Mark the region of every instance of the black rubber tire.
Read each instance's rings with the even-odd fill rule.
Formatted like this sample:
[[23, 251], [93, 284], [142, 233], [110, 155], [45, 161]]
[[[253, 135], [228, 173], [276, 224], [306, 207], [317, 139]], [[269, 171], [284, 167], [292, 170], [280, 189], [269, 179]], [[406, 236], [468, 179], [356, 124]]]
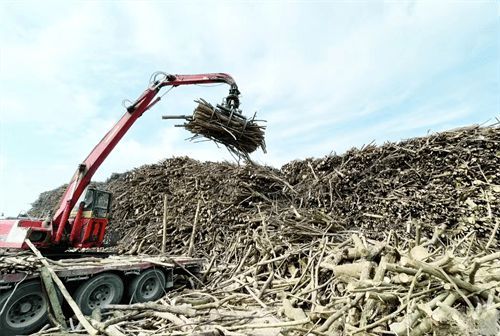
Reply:
[[[47, 313], [48, 301], [42, 289], [41, 283], [37, 281], [30, 281], [25, 283], [21, 283], [16, 289], [12, 289], [0, 296], [0, 311], [3, 309], [0, 319], [0, 334], [5, 336], [16, 335], [27, 335], [36, 331], [48, 322]], [[12, 297], [9, 297], [12, 293]]]
[[155, 269], [147, 269], [140, 274], [134, 277], [129, 286], [128, 291], [128, 296], [131, 302], [135, 303], [142, 302], [153, 301], [158, 299], [164, 295], [165, 291], [166, 282], [166, 278], [164, 274], [161, 270]]
[[85, 315], [90, 315], [95, 308], [103, 307], [108, 304], [113, 304], [120, 303], [123, 296], [124, 288], [123, 281], [118, 275], [111, 273], [101, 273], [86, 281], [77, 288], [73, 296], [75, 301], [81, 309], [82, 313]]

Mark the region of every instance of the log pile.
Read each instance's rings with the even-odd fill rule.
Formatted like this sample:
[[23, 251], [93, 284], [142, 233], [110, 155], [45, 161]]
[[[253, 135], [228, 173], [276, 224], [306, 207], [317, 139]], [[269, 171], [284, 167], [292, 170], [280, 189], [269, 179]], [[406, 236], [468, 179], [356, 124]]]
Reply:
[[[215, 243], [208, 242], [217, 238], [216, 230], [245, 230], [260, 217], [257, 205], [262, 209], [270, 208], [285, 209], [291, 206], [321, 217], [333, 218], [339, 227], [350, 229], [361, 228], [373, 237], [382, 237], [387, 229], [392, 229], [402, 235], [420, 225], [424, 234], [431, 235], [435, 226], [445, 224], [451, 237], [462, 237], [472, 231], [480, 238], [487, 241], [499, 223], [500, 211], [500, 178], [499, 127], [471, 127], [379, 146], [370, 145], [360, 149], [353, 149], [342, 155], [331, 155], [321, 159], [307, 159], [288, 163], [279, 170], [267, 167], [239, 166], [227, 163], [202, 163], [186, 158], [176, 158], [141, 167], [127, 173], [113, 176], [104, 186], [114, 194], [112, 229], [120, 230], [145, 239], [142, 247], [154, 253], [159, 246], [158, 231], [161, 227], [164, 197], [167, 196], [170, 229], [169, 234], [173, 235], [171, 248], [176, 254], [187, 250], [184, 242], [188, 241], [198, 201], [200, 205], [198, 242], [209, 252]], [[43, 211], [55, 206], [59, 195], [56, 191], [41, 194], [29, 214], [41, 216]], [[496, 231], [496, 242], [500, 237], [500, 232]]]
[[112, 213], [114, 224], [110, 225], [110, 234], [114, 231], [124, 236], [121, 244], [128, 253], [159, 253], [161, 244], [164, 197], [167, 199], [167, 230], [168, 242], [167, 251], [171, 254], [186, 254], [195, 219], [197, 203], [201, 203], [197, 220], [199, 229], [195, 233], [197, 255], [204, 257], [224, 251], [225, 240], [234, 233], [246, 231], [256, 204], [263, 202], [273, 203], [285, 197], [279, 171], [273, 168], [256, 166], [238, 166], [227, 163], [201, 163], [185, 157], [161, 161], [157, 164], [144, 166], [117, 177], [108, 183], [108, 189], [115, 195]]
[[112, 319], [99, 322], [131, 335], [163, 334], [172, 335], [240, 335], [277, 334], [299, 335], [374, 334], [421, 335], [442, 330], [451, 335], [495, 335], [499, 332], [498, 313], [500, 296], [499, 253], [500, 229], [500, 129], [497, 125], [489, 127], [470, 127], [399, 142], [353, 149], [344, 154], [290, 162], [279, 170], [268, 167], [205, 162], [201, 163], [188, 158], [176, 158], [141, 167], [124, 174], [116, 175], [104, 185], [114, 194], [113, 217], [109, 231], [123, 235], [117, 250], [123, 253], [143, 253], [158, 254], [162, 246], [162, 225], [165, 197], [167, 206], [167, 251], [172, 254], [186, 254], [207, 259], [203, 288], [170, 293], [156, 304], [141, 306], [119, 306], [104, 314]]

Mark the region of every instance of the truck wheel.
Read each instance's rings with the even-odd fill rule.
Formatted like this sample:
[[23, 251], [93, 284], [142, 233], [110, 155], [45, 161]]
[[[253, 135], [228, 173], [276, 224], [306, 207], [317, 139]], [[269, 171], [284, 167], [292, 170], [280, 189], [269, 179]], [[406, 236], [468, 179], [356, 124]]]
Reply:
[[166, 283], [166, 279], [164, 274], [161, 270], [153, 269], [149, 269], [144, 271], [133, 279], [128, 289], [129, 298], [131, 299], [131, 302], [142, 302], [153, 301], [158, 299], [163, 296]]
[[94, 309], [103, 307], [109, 304], [119, 303], [122, 299], [124, 288], [123, 282], [120, 277], [112, 273], [103, 273], [98, 275], [97, 275], [80, 285], [75, 292], [74, 297], [75, 301], [81, 309], [82, 313], [85, 315], [90, 315]]
[[2, 312], [0, 316], [0, 335], [23, 335], [30, 334], [43, 326], [48, 320], [46, 312], [48, 302], [46, 297], [43, 293], [41, 283], [36, 281], [21, 283], [16, 289], [12, 289], [0, 296], [0, 311]]

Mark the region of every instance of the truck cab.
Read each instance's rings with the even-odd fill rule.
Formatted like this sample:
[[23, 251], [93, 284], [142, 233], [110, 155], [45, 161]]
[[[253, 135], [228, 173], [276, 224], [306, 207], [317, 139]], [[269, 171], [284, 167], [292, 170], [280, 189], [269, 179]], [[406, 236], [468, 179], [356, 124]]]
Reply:
[[69, 221], [71, 229], [69, 240], [72, 245], [76, 247], [93, 247], [101, 245], [104, 237], [105, 232], [109, 219], [111, 203], [111, 194], [110, 192], [88, 187], [82, 201], [78, 202], [76, 207], [72, 211]]
[[111, 202], [111, 193], [106, 191], [101, 190], [94, 188], [88, 188], [82, 200], [77, 203], [71, 214], [71, 217], [76, 217], [80, 203], [84, 201], [82, 217], [84, 218], [109, 218]]

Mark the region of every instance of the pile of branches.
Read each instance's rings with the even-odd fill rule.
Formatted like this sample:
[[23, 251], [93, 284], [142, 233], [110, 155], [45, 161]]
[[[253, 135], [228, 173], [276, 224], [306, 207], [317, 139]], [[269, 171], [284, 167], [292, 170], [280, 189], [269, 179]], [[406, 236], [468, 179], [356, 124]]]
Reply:
[[[251, 229], [260, 218], [259, 209], [274, 208], [278, 213], [291, 207], [307, 212], [326, 223], [334, 221], [336, 229], [362, 229], [372, 237], [382, 238], [389, 228], [404, 236], [418, 225], [423, 233], [430, 236], [436, 226], [446, 225], [450, 239], [464, 236], [472, 232], [481, 240], [498, 244], [500, 233], [498, 229], [500, 214], [500, 158], [499, 126], [483, 127], [475, 126], [379, 146], [370, 145], [360, 149], [353, 149], [342, 155], [331, 155], [321, 159], [307, 159], [288, 163], [279, 170], [262, 166], [236, 165], [228, 163], [199, 162], [188, 158], [168, 159], [153, 165], [147, 165], [113, 177], [102, 186], [114, 194], [110, 231], [128, 236], [130, 240], [138, 238], [139, 252], [157, 253], [160, 248], [165, 197], [169, 239], [167, 249], [175, 253], [186, 253], [196, 213], [198, 217], [195, 238], [201, 248], [200, 256], [209, 256], [222, 248], [239, 231]], [[47, 209], [55, 206], [55, 197], [49, 198], [45, 192], [35, 203], [34, 209]], [[319, 232], [328, 228], [329, 223], [313, 229]], [[296, 219], [286, 220], [297, 225]], [[129, 246], [127, 240], [121, 245]]]
[[37, 218], [43, 218], [47, 217], [50, 213], [54, 211], [62, 197], [67, 187], [67, 183], [61, 186], [52, 190], [41, 193], [35, 202], [31, 203], [31, 208], [28, 212], [29, 216]]
[[227, 163], [200, 162], [184, 157], [180, 157], [141, 167], [130, 172], [116, 177], [108, 183], [108, 188], [114, 195], [112, 214], [113, 218], [109, 227], [110, 235], [119, 235], [125, 238], [119, 243], [127, 253], [157, 253], [161, 250], [163, 223], [165, 218], [168, 238], [166, 249], [171, 254], [186, 254], [195, 223], [194, 239], [196, 243], [196, 254], [205, 257], [225, 251], [224, 240], [235, 232], [248, 230], [249, 214], [255, 211], [257, 204], [264, 202], [274, 203], [286, 197], [278, 170], [268, 167], [244, 165], [240, 166]]
[[[438, 335], [497, 335], [500, 331], [500, 262], [500, 252], [477, 246], [475, 237], [471, 235], [459, 241], [444, 243], [440, 238], [445, 232], [443, 227], [437, 228], [431, 238], [424, 240], [416, 230], [414, 239], [402, 239], [390, 231], [384, 240], [372, 240], [358, 232], [352, 232], [341, 241], [330, 236], [314, 237], [300, 244], [288, 244], [262, 221], [259, 230], [260, 234], [248, 232], [246, 237], [241, 237], [249, 242], [230, 264], [213, 261], [201, 276], [204, 286], [197, 289], [177, 289], [155, 303], [109, 306], [88, 318], [97, 329], [108, 335], [196, 335], [200, 336], [223, 335], [364, 335], [368, 334], [423, 335], [433, 332]], [[57, 327], [39, 334], [58, 331]], [[78, 333], [81, 327], [72, 331]]]
[[[125, 225], [128, 238], [123, 244], [128, 251], [131, 243], [136, 245], [132, 252], [157, 253], [160, 249], [163, 217], [166, 213], [168, 241], [167, 250], [175, 254], [187, 253], [191, 235], [197, 243], [196, 255], [209, 258], [224, 250], [239, 235], [254, 229], [262, 219], [262, 212], [271, 209], [267, 224], [276, 228], [276, 234], [295, 232], [292, 242], [301, 242], [303, 232], [319, 235], [324, 233], [339, 234], [346, 230], [361, 229], [373, 238], [383, 238], [388, 230], [393, 230], [403, 237], [417, 228], [429, 238], [436, 227], [443, 225], [447, 228], [447, 239], [459, 239], [471, 233], [480, 241], [496, 247], [500, 239], [500, 176], [499, 129], [495, 127], [471, 127], [401, 142], [350, 150], [345, 155], [333, 155], [317, 160], [308, 159], [289, 163], [280, 170], [261, 166], [239, 166], [227, 163], [202, 163], [186, 158], [169, 159], [154, 165], [143, 166], [123, 175], [107, 184], [115, 196], [112, 227], [122, 231]], [[296, 210], [289, 218], [289, 208]]]
[[3, 275], [13, 273], [17, 273], [21, 272], [30, 275], [36, 273], [41, 265], [33, 254], [27, 251], [16, 251], [0, 250], [0, 275]]
[[[453, 235], [463, 235], [474, 230], [479, 237], [488, 237], [498, 223], [500, 215], [500, 139], [500, 129], [498, 125], [490, 127], [474, 126], [407, 140], [396, 143], [387, 143], [381, 146], [369, 145], [359, 149], [354, 148], [341, 155], [331, 155], [321, 159], [310, 159], [293, 161], [283, 166], [281, 170], [285, 178], [298, 193], [294, 203], [303, 207], [322, 209], [333, 217], [342, 220], [346, 227], [360, 228], [380, 237], [390, 228], [403, 233], [405, 227], [421, 225], [428, 234], [432, 233], [434, 227], [443, 224], [453, 229]], [[497, 240], [500, 235], [497, 230]]]
[[[440, 330], [459, 335], [496, 335], [498, 318], [500, 278], [498, 271], [500, 226], [500, 129], [496, 126], [486, 127], [470, 127], [399, 142], [350, 150], [345, 154], [291, 162], [279, 170], [268, 167], [206, 162], [202, 163], [188, 158], [176, 158], [141, 167], [114, 177], [105, 185], [114, 195], [110, 232], [123, 236], [117, 249], [121, 253], [142, 254], [158, 254], [162, 248], [163, 220], [168, 228], [165, 248], [168, 253], [207, 258], [207, 269], [199, 278], [206, 286], [194, 291], [172, 292], [154, 305], [118, 307], [102, 313], [112, 319], [99, 321], [101, 327], [113, 325], [122, 333], [133, 335], [148, 333], [216, 335], [256, 335], [262, 328], [269, 334], [354, 334], [386, 332], [401, 335], [419, 335]], [[170, 310], [187, 303], [188, 313]]]
[[253, 152], [260, 147], [266, 152], [264, 133], [265, 126], [258, 125], [255, 119], [255, 114], [252, 119], [248, 119], [236, 110], [229, 109], [221, 105], [213, 106], [204, 100], [195, 100], [198, 104], [191, 116], [187, 118], [187, 122], [182, 126], [187, 130], [195, 134], [192, 139], [203, 137], [214, 141], [227, 147], [229, 151], [239, 157], [249, 159], [248, 154]]

